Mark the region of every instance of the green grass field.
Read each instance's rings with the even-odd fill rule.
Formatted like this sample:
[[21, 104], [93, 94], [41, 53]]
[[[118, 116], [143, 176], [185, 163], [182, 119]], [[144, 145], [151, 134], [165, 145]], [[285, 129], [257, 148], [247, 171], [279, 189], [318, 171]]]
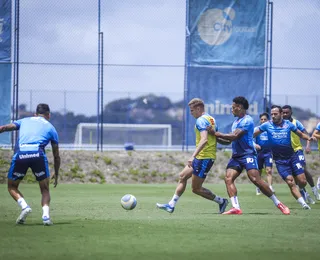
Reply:
[[[0, 185], [1, 198], [0, 203], [0, 259], [41, 259], [45, 260], [52, 259], [184, 259], [258, 259], [265, 260], [286, 259], [295, 260], [318, 259], [320, 252], [320, 202], [312, 206], [312, 211], [304, 211], [293, 198], [285, 185], [275, 185], [277, 196], [291, 208], [291, 216], [285, 216], [273, 205], [272, 201], [262, 195], [256, 197], [254, 185], [238, 185], [240, 203], [244, 214], [240, 216], [228, 216], [217, 214], [218, 205], [192, 194], [189, 187], [179, 202], [173, 215], [155, 208], [155, 202], [167, 202], [172, 196], [175, 185], [126, 185], [60, 184], [57, 188], [52, 190], [51, 216], [55, 224], [49, 227], [43, 227], [41, 220], [40, 192], [38, 186], [29, 184], [21, 184], [21, 190], [33, 211], [27, 220], [27, 224], [20, 226], [14, 225], [20, 209], [7, 192], [5, 185]], [[120, 205], [120, 197], [127, 193], [134, 194], [139, 202], [133, 211], [125, 211]], [[221, 195], [226, 196], [225, 185], [205, 185]]]

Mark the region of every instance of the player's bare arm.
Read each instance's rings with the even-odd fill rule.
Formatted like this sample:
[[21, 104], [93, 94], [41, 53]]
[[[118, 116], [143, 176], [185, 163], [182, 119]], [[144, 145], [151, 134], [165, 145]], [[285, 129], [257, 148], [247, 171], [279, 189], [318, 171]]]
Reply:
[[295, 132], [299, 137], [308, 141], [310, 141], [314, 140], [314, 138], [309, 136], [309, 135], [302, 132], [301, 132], [298, 128], [296, 132]]
[[208, 140], [208, 133], [207, 131], [203, 131], [201, 132], [200, 133], [200, 140], [198, 144], [198, 145], [193, 153], [191, 158], [188, 161], [188, 166], [191, 167], [192, 167], [192, 163], [194, 159], [201, 151], [205, 146], [207, 144]]
[[320, 131], [318, 130], [314, 130], [313, 135], [312, 133], [312, 137], [314, 137], [318, 140], [320, 140]]
[[59, 148], [58, 144], [54, 143], [51, 142], [52, 149], [54, 160], [54, 176], [53, 174], [52, 179], [54, 179], [54, 187], [56, 187], [58, 183], [58, 178], [59, 172], [61, 161], [59, 153]]
[[226, 145], [230, 145], [231, 143], [231, 141], [223, 139], [224, 138], [216, 137], [216, 139], [219, 144]]
[[223, 139], [231, 141], [231, 142], [240, 138], [247, 132], [241, 129], [237, 129], [233, 132], [228, 134], [226, 134], [219, 132], [215, 132], [215, 136]]
[[258, 127], [254, 132], [253, 136], [254, 138], [261, 134], [262, 132]]
[[6, 125], [0, 126], [0, 133], [2, 133], [8, 131], [13, 131], [17, 129], [17, 126], [15, 124], [11, 123]]
[[[311, 153], [311, 149], [310, 142], [311, 141], [307, 140], [305, 150], [306, 153], [309, 154]], [[308, 135], [309, 135], [307, 131], [306, 130], [305, 128], [303, 132], [304, 133]]]

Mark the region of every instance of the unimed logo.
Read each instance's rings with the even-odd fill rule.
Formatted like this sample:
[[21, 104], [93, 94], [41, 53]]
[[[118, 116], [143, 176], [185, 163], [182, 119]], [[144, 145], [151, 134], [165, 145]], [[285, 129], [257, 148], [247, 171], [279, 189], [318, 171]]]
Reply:
[[229, 39], [233, 32], [252, 33], [257, 31], [256, 27], [237, 26], [233, 26], [233, 21], [236, 17], [236, 13], [234, 9], [229, 7], [222, 10], [217, 8], [209, 9], [202, 14], [200, 18], [197, 26], [199, 34], [201, 39], [209, 45], [221, 45], [225, 43]]
[[[232, 114], [231, 111], [232, 104], [226, 104], [222, 103], [218, 100], [214, 100], [216, 101], [213, 103], [205, 104], [205, 109], [207, 112], [208, 113], [212, 115], [228, 115]], [[256, 101], [251, 104], [249, 104], [248, 114], [253, 115], [258, 115], [258, 104]]]

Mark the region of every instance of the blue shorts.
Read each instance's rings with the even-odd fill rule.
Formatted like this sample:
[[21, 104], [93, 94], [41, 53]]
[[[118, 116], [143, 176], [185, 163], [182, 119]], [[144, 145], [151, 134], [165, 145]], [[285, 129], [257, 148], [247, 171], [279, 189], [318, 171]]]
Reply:
[[231, 158], [228, 163], [227, 168], [228, 169], [230, 168], [236, 170], [236, 171], [241, 173], [243, 170], [243, 169], [247, 169], [245, 170], [248, 171], [252, 169], [257, 169], [258, 171], [258, 166], [257, 157], [254, 155], [244, 155], [246, 156]]
[[296, 155], [299, 161], [303, 167], [306, 165], [306, 162], [303, 150], [299, 150], [295, 152]]
[[304, 169], [302, 164], [300, 162], [296, 154], [294, 154], [290, 157], [292, 158], [287, 159], [275, 160], [275, 163], [279, 174], [282, 178], [284, 181], [289, 175], [292, 176], [296, 176], [304, 173]]
[[14, 180], [14, 181], [18, 180], [22, 180], [26, 174], [28, 169], [30, 168], [35, 176], [37, 181], [44, 180], [50, 176], [47, 158], [45, 153], [41, 151], [25, 152], [18, 151], [20, 152], [15, 153], [12, 160], [10, 168], [8, 174], [8, 179]]
[[260, 152], [257, 157], [258, 165], [259, 170], [261, 170], [265, 167], [272, 167], [273, 163], [272, 157], [272, 153], [271, 152], [263, 153], [265, 152]]
[[214, 163], [214, 159], [200, 159], [194, 158], [193, 163], [192, 161], [193, 174], [201, 178], [206, 178], [207, 174], [210, 170]]

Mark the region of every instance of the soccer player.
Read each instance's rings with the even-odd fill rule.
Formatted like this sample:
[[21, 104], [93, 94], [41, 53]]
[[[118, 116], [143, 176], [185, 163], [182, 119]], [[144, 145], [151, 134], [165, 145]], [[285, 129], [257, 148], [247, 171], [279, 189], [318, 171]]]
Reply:
[[8, 191], [12, 197], [18, 204], [21, 208], [21, 213], [15, 222], [18, 224], [24, 224], [28, 215], [33, 211], [18, 188], [21, 181], [27, 173], [28, 168], [30, 167], [38, 182], [42, 196], [41, 202], [43, 211], [42, 220], [44, 225], [52, 225], [53, 223], [50, 218], [49, 210], [50, 198], [49, 186], [50, 176], [48, 162], [45, 152], [45, 147], [50, 141], [51, 143], [54, 160], [54, 170], [55, 172], [52, 178], [54, 179], [54, 187], [56, 187], [58, 183], [58, 176], [60, 165], [60, 161], [58, 141], [58, 135], [56, 130], [52, 124], [48, 121], [50, 118], [50, 109], [48, 105], [42, 103], [37, 105], [35, 116], [21, 119], [6, 125], [0, 126], [0, 132], [19, 130], [19, 134], [11, 164], [8, 174]]
[[157, 208], [164, 210], [170, 213], [173, 213], [177, 202], [185, 191], [188, 179], [192, 177], [192, 192], [203, 197], [204, 198], [215, 202], [219, 204], [219, 213], [223, 213], [225, 210], [228, 203], [227, 199], [218, 196], [202, 186], [216, 158], [216, 151], [217, 141], [223, 144], [230, 144], [230, 142], [220, 140], [214, 136], [208, 135], [207, 128], [210, 124], [215, 130], [217, 127], [215, 119], [204, 111], [204, 102], [198, 98], [194, 98], [188, 103], [190, 112], [196, 119], [195, 129], [196, 137], [196, 148], [191, 157], [187, 162], [186, 167], [179, 173], [179, 181], [174, 194], [168, 204], [162, 204], [158, 203], [156, 204]]
[[[294, 150], [300, 163], [304, 168], [304, 173], [306, 177], [306, 179], [311, 188], [316, 200], [320, 200], [320, 195], [316, 186], [315, 185], [313, 178], [307, 167], [303, 149], [300, 139], [301, 138], [294, 133], [292, 133], [291, 136], [291, 141], [292, 147]], [[282, 107], [283, 115], [283, 119], [288, 120], [296, 126], [302, 132], [306, 134], [308, 134], [305, 128], [300, 121], [293, 118], [292, 115], [292, 108], [290, 105], [286, 105]], [[305, 189], [300, 190], [300, 191], [306, 201], [307, 202], [313, 204], [315, 203], [308, 193], [307, 193]], [[310, 145], [310, 141], [307, 141], [306, 150], [307, 154], [311, 153]]]
[[[269, 144], [268, 137], [267, 133], [264, 132], [256, 137], [255, 143], [255, 147], [258, 153], [257, 158], [259, 171], [261, 177], [262, 170], [265, 166], [265, 169], [267, 177], [267, 181], [269, 185], [269, 187], [274, 193], [274, 190], [272, 186], [272, 168], [273, 164], [272, 153]], [[263, 113], [259, 115], [260, 121], [260, 125], [270, 120], [270, 117], [268, 113]], [[256, 186], [256, 194], [260, 196], [261, 192], [260, 189]]]
[[236, 119], [233, 123], [232, 128], [232, 133], [226, 134], [210, 130], [210, 133], [222, 139], [232, 141], [232, 157], [229, 161], [226, 172], [225, 181], [226, 187], [233, 207], [228, 211], [222, 214], [228, 215], [232, 214], [241, 215], [242, 213], [237, 195], [237, 189], [234, 182], [240, 175], [244, 168], [246, 169], [249, 179], [260, 189], [262, 193], [269, 197], [282, 213], [286, 215], [290, 214], [289, 208], [279, 201], [266, 182], [261, 179], [258, 168], [257, 157], [257, 153], [255, 149], [253, 140], [254, 124], [252, 117], [246, 113], [249, 107], [249, 103], [245, 97], [240, 96], [233, 98], [232, 108], [232, 112]]
[[307, 183], [303, 167], [299, 161], [291, 143], [291, 132], [295, 133], [301, 138], [311, 141], [312, 139], [306, 134], [302, 132], [293, 124], [288, 120], [283, 120], [283, 114], [281, 106], [273, 105], [271, 108], [272, 121], [269, 121], [259, 126], [257, 130], [255, 130], [254, 136], [260, 135], [263, 131], [267, 132], [276, 166], [279, 174], [287, 184], [290, 189], [293, 196], [301, 206], [305, 209], [311, 209], [306, 203], [299, 190], [296, 185], [296, 182], [301, 189], [305, 187]]
[[[318, 140], [318, 144], [319, 156], [320, 154], [320, 122], [319, 122], [316, 127], [316, 128], [313, 133], [312, 136]], [[320, 189], [320, 177], [318, 177], [317, 184], [317, 188]]]

